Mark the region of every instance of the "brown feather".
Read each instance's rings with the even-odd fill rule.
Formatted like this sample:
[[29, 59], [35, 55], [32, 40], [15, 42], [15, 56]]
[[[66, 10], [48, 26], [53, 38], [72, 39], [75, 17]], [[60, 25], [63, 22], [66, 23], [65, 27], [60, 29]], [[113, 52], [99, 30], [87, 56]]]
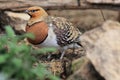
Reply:
[[26, 28], [26, 32], [29, 33], [33, 33], [35, 37], [36, 38], [32, 39], [28, 38], [28, 41], [33, 44], [39, 44], [43, 42], [46, 38], [48, 34], [48, 26], [45, 22], [41, 21], [43, 22], [38, 22], [30, 26], [27, 26]]

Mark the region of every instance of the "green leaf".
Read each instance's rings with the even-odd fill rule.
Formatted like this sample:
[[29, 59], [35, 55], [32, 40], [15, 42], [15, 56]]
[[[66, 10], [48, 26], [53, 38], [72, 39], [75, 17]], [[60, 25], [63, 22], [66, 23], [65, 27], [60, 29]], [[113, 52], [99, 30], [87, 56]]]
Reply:
[[14, 37], [15, 35], [14, 31], [13, 30], [10, 26], [6, 26], [5, 28], [6, 32], [9, 37]]
[[33, 64], [37, 62], [38, 61], [36, 57], [34, 56], [36, 55], [30, 55], [34, 53], [36, 54], [36, 53], [40, 54], [43, 53], [52, 52], [56, 51], [56, 48], [51, 48], [53, 47], [48, 48], [34, 49], [33, 49], [31, 45], [28, 45], [22, 40], [27, 37], [27, 38], [31, 38], [33, 39], [35, 38], [33, 34], [29, 33], [21, 35], [15, 35], [14, 31], [13, 30], [10, 26], [6, 26], [6, 34], [2, 35], [0, 35], [0, 66], [1, 64], [0, 68], [1, 72], [5, 73], [9, 76], [9, 80], [14, 77], [15, 80], [37, 80], [41, 79], [42, 80], [46, 78], [48, 78], [52, 80], [58, 80], [57, 77], [53, 76], [46, 68], [47, 67], [43, 66], [40, 62], [38, 66], [34, 67], [33, 68]]
[[42, 54], [50, 52], [54, 52], [58, 50], [57, 49], [52, 47], [48, 47], [50, 48], [42, 48], [38, 50], [36, 50], [36, 54]]
[[9, 56], [8, 54], [3, 54], [5, 55], [0, 55], [0, 64], [5, 63], [7, 60]]
[[52, 80], [61, 80], [59, 78], [53, 75], [51, 75], [48, 77]]
[[44, 66], [39, 64], [38, 66], [32, 69], [32, 72], [35, 74], [42, 80], [46, 77], [46, 75], [50, 74], [51, 73], [47, 71]]
[[24, 53], [28, 54], [26, 53], [30, 53], [30, 47], [24, 44], [22, 44], [17, 46], [16, 47], [15, 52], [19, 54], [24, 52]]
[[7, 41], [7, 37], [5, 35], [1, 35], [3, 36], [0, 36], [0, 46], [5, 45]]
[[14, 58], [13, 57], [12, 62], [17, 68], [20, 68], [22, 65], [22, 60], [18, 58]]
[[34, 34], [30, 33], [27, 33], [22, 36], [25, 37], [33, 39], [35, 38]]
[[32, 72], [36, 74], [39, 78], [39, 79], [44, 80], [45, 78], [49, 78], [51, 80], [61, 80], [59, 78], [51, 74], [51, 72], [50, 72], [46, 69], [44, 65], [40, 64], [38, 66], [32, 69]]

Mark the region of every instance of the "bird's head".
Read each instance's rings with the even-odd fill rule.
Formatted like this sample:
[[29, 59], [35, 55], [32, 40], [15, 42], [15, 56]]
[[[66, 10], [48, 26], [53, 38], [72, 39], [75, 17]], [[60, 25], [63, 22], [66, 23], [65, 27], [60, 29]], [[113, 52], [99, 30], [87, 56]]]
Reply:
[[35, 18], [39, 17], [39, 18], [44, 16], [48, 16], [47, 12], [42, 8], [37, 6], [32, 7], [28, 8], [25, 12], [31, 16], [31, 18]]

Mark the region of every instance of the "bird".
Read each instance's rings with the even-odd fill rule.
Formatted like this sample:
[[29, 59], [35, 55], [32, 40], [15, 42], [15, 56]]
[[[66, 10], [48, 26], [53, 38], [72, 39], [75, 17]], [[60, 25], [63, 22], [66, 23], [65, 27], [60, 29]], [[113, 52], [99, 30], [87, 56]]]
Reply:
[[63, 17], [59, 17], [48, 15], [48, 13], [41, 7], [37, 6], [33, 6], [28, 8], [24, 11], [30, 16], [30, 18], [27, 23], [26, 28], [26, 32], [29, 33], [33, 33], [35, 37], [34, 39], [27, 38], [28, 42], [34, 45], [38, 45], [44, 47], [54, 47], [60, 50], [61, 54], [60, 59], [62, 59], [64, 57], [65, 51], [66, 50], [69, 48], [80, 48], [82, 46], [80, 41], [80, 37], [82, 33], [81, 33], [77, 27], [73, 26], [73, 24], [67, 19]]

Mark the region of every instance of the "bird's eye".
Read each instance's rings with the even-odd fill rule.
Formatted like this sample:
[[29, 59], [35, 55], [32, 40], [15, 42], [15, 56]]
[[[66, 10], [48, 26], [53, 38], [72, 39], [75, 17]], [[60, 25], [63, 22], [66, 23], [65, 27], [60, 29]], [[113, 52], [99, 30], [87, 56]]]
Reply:
[[31, 10], [31, 12], [35, 12], [37, 10]]
[[35, 12], [40, 10], [38, 9], [34, 10], [31, 10], [31, 12]]

